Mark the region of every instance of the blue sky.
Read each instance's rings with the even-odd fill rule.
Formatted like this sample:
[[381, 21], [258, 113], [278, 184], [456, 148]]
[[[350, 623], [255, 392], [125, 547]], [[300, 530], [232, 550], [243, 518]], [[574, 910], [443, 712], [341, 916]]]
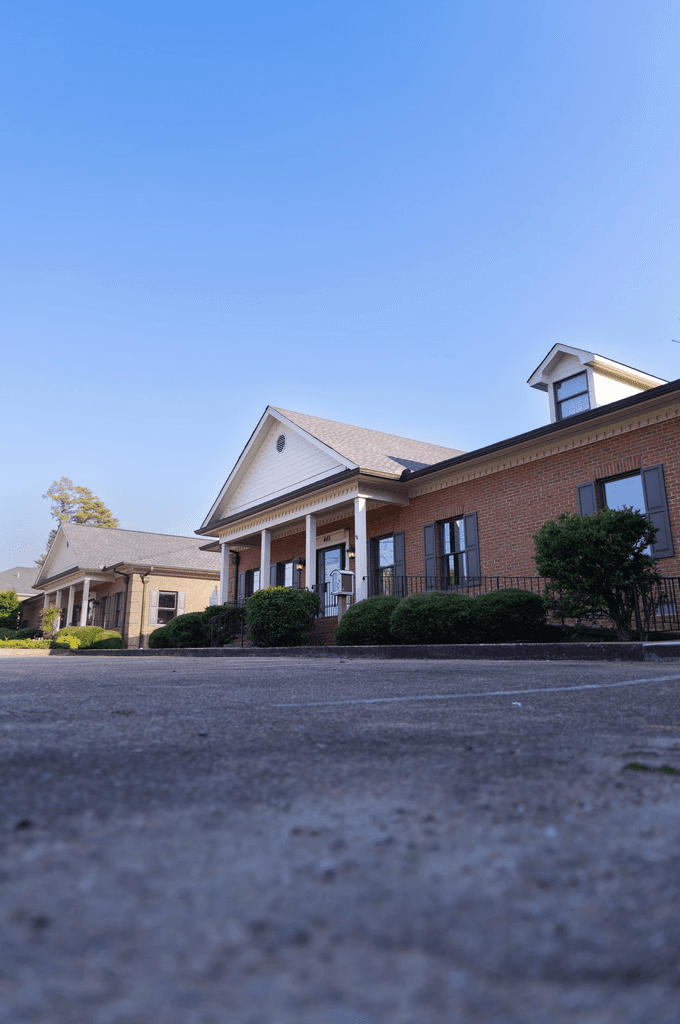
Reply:
[[62, 474], [94, 490], [129, 529], [191, 534], [201, 523], [267, 403], [470, 451], [548, 421], [547, 398], [527, 387], [525, 380], [556, 341], [585, 347], [667, 379], [680, 377], [679, 230], [680, 6], [673, 0], [536, 0], [304, 2], [92, 2], [9, 0], [0, 19], [1, 168], [0, 319], [3, 341], [1, 389], [6, 438], [0, 478], [0, 568], [32, 563], [42, 552], [51, 523], [43, 492]]

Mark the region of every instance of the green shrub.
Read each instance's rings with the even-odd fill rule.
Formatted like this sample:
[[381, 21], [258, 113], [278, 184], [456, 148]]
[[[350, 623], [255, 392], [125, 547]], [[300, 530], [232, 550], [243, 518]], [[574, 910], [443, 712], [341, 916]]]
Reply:
[[455, 593], [432, 592], [425, 594], [418, 594], [405, 598], [395, 609], [391, 617], [390, 631], [393, 637], [401, 644], [444, 644], [469, 642], [470, 636], [469, 618], [472, 602], [469, 597]]
[[154, 631], [149, 637], [148, 644], [150, 648], [201, 648], [210, 646], [210, 634], [203, 617], [204, 613], [195, 612], [177, 616], [167, 624]]
[[396, 596], [382, 595], [364, 600], [350, 606], [344, 615], [335, 631], [335, 645], [355, 646], [395, 644], [400, 642], [390, 633], [391, 615], [402, 599]]
[[76, 636], [80, 642], [80, 649], [86, 649], [92, 647], [99, 641], [117, 638], [121, 641], [120, 645], [115, 646], [122, 646], [122, 639], [119, 632], [112, 630], [106, 630], [100, 627], [94, 626], [87, 626], [81, 627], [69, 626], [61, 629], [56, 633], [54, 639], [59, 640], [67, 636]]
[[544, 599], [538, 595], [530, 592], [510, 588], [479, 595], [472, 601], [471, 616], [471, 626], [473, 638], [478, 643], [529, 642], [542, 639], [545, 627], [546, 609]]
[[59, 640], [53, 640], [51, 646], [55, 648], [75, 650], [80, 648], [81, 642], [77, 636], [70, 634], [66, 634]]
[[246, 624], [251, 645], [257, 647], [291, 647], [305, 645], [317, 614], [319, 605], [318, 598], [314, 591], [298, 590], [282, 587], [270, 587], [253, 593], [246, 601]]
[[0, 627], [0, 639], [6, 640], [7, 639], [17, 639], [17, 630], [12, 629], [5, 627]]
[[16, 631], [15, 636], [18, 639], [29, 639], [42, 637], [42, 630], [38, 627], [27, 627]]
[[112, 636], [104, 637], [98, 640], [93, 641], [88, 647], [88, 649], [122, 649], [124, 645], [122, 637], [118, 634]]
[[11, 639], [6, 640], [0, 640], [0, 649], [46, 649], [50, 647], [50, 640]]
[[0, 626], [16, 631], [19, 621], [21, 604], [14, 589], [0, 590]]
[[216, 646], [225, 646], [234, 641], [241, 632], [241, 626], [245, 619], [245, 608], [240, 606], [224, 604], [207, 607], [203, 614], [208, 642], [207, 647], [212, 643]]

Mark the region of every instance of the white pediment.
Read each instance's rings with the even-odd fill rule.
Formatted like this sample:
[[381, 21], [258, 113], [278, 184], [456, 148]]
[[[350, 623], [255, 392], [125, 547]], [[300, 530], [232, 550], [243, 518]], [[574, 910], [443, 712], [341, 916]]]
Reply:
[[40, 574], [40, 578], [47, 579], [58, 575], [72, 569], [77, 568], [77, 561], [72, 548], [64, 533], [60, 528], [52, 544]]
[[261, 431], [234, 471], [210, 516], [211, 520], [223, 519], [334, 475], [348, 468], [348, 461], [310, 437], [301, 428], [269, 414]]

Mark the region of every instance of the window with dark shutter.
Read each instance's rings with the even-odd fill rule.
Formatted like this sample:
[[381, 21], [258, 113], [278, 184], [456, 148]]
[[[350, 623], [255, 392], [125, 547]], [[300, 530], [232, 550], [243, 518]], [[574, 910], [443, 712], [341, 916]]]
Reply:
[[656, 538], [652, 548], [652, 557], [657, 558], [671, 557], [674, 553], [663, 470], [662, 464], [658, 464], [641, 471], [646, 507], [646, 514], [652, 525], [657, 528]]
[[423, 526], [423, 535], [425, 591], [437, 590], [437, 575], [436, 534], [437, 531], [436, 524], [433, 523]]
[[577, 486], [577, 491], [579, 514], [583, 516], [589, 516], [597, 513], [597, 495], [595, 482], [591, 482]]

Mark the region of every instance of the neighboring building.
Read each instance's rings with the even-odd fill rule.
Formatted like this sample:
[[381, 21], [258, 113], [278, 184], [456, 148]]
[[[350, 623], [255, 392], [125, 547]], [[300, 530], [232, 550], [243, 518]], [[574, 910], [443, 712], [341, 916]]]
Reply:
[[482, 577], [535, 576], [533, 536], [545, 521], [565, 511], [591, 513], [604, 504], [642, 507], [659, 531], [653, 551], [663, 575], [680, 575], [680, 560], [675, 552], [680, 524], [678, 457], [680, 450], [680, 380], [669, 383], [584, 350], [557, 344], [528, 381], [549, 394], [551, 423], [531, 431], [467, 453], [268, 406], [197, 535], [217, 539], [204, 550], [222, 551], [221, 599], [233, 602], [270, 583], [317, 588], [326, 593], [324, 608], [329, 617], [336, 610], [327, 592], [331, 568], [355, 569], [357, 601], [379, 592], [405, 593], [449, 587]]
[[[16, 591], [18, 599], [22, 602], [29, 601], [39, 595], [38, 591], [34, 589], [33, 585], [39, 571], [36, 567], [23, 567], [19, 566], [0, 572], [0, 592], [12, 589]], [[21, 611], [20, 626], [26, 626], [30, 625], [24, 606]]]
[[149, 633], [178, 615], [188, 612], [202, 611], [211, 603], [217, 603], [217, 583], [219, 579], [219, 556], [202, 549], [201, 541], [193, 538], [66, 523], [60, 526], [34, 584], [40, 596], [30, 601], [26, 616], [29, 625], [37, 624], [41, 608], [55, 605], [62, 609], [60, 625], [96, 625], [119, 631], [130, 649], [145, 646]]

